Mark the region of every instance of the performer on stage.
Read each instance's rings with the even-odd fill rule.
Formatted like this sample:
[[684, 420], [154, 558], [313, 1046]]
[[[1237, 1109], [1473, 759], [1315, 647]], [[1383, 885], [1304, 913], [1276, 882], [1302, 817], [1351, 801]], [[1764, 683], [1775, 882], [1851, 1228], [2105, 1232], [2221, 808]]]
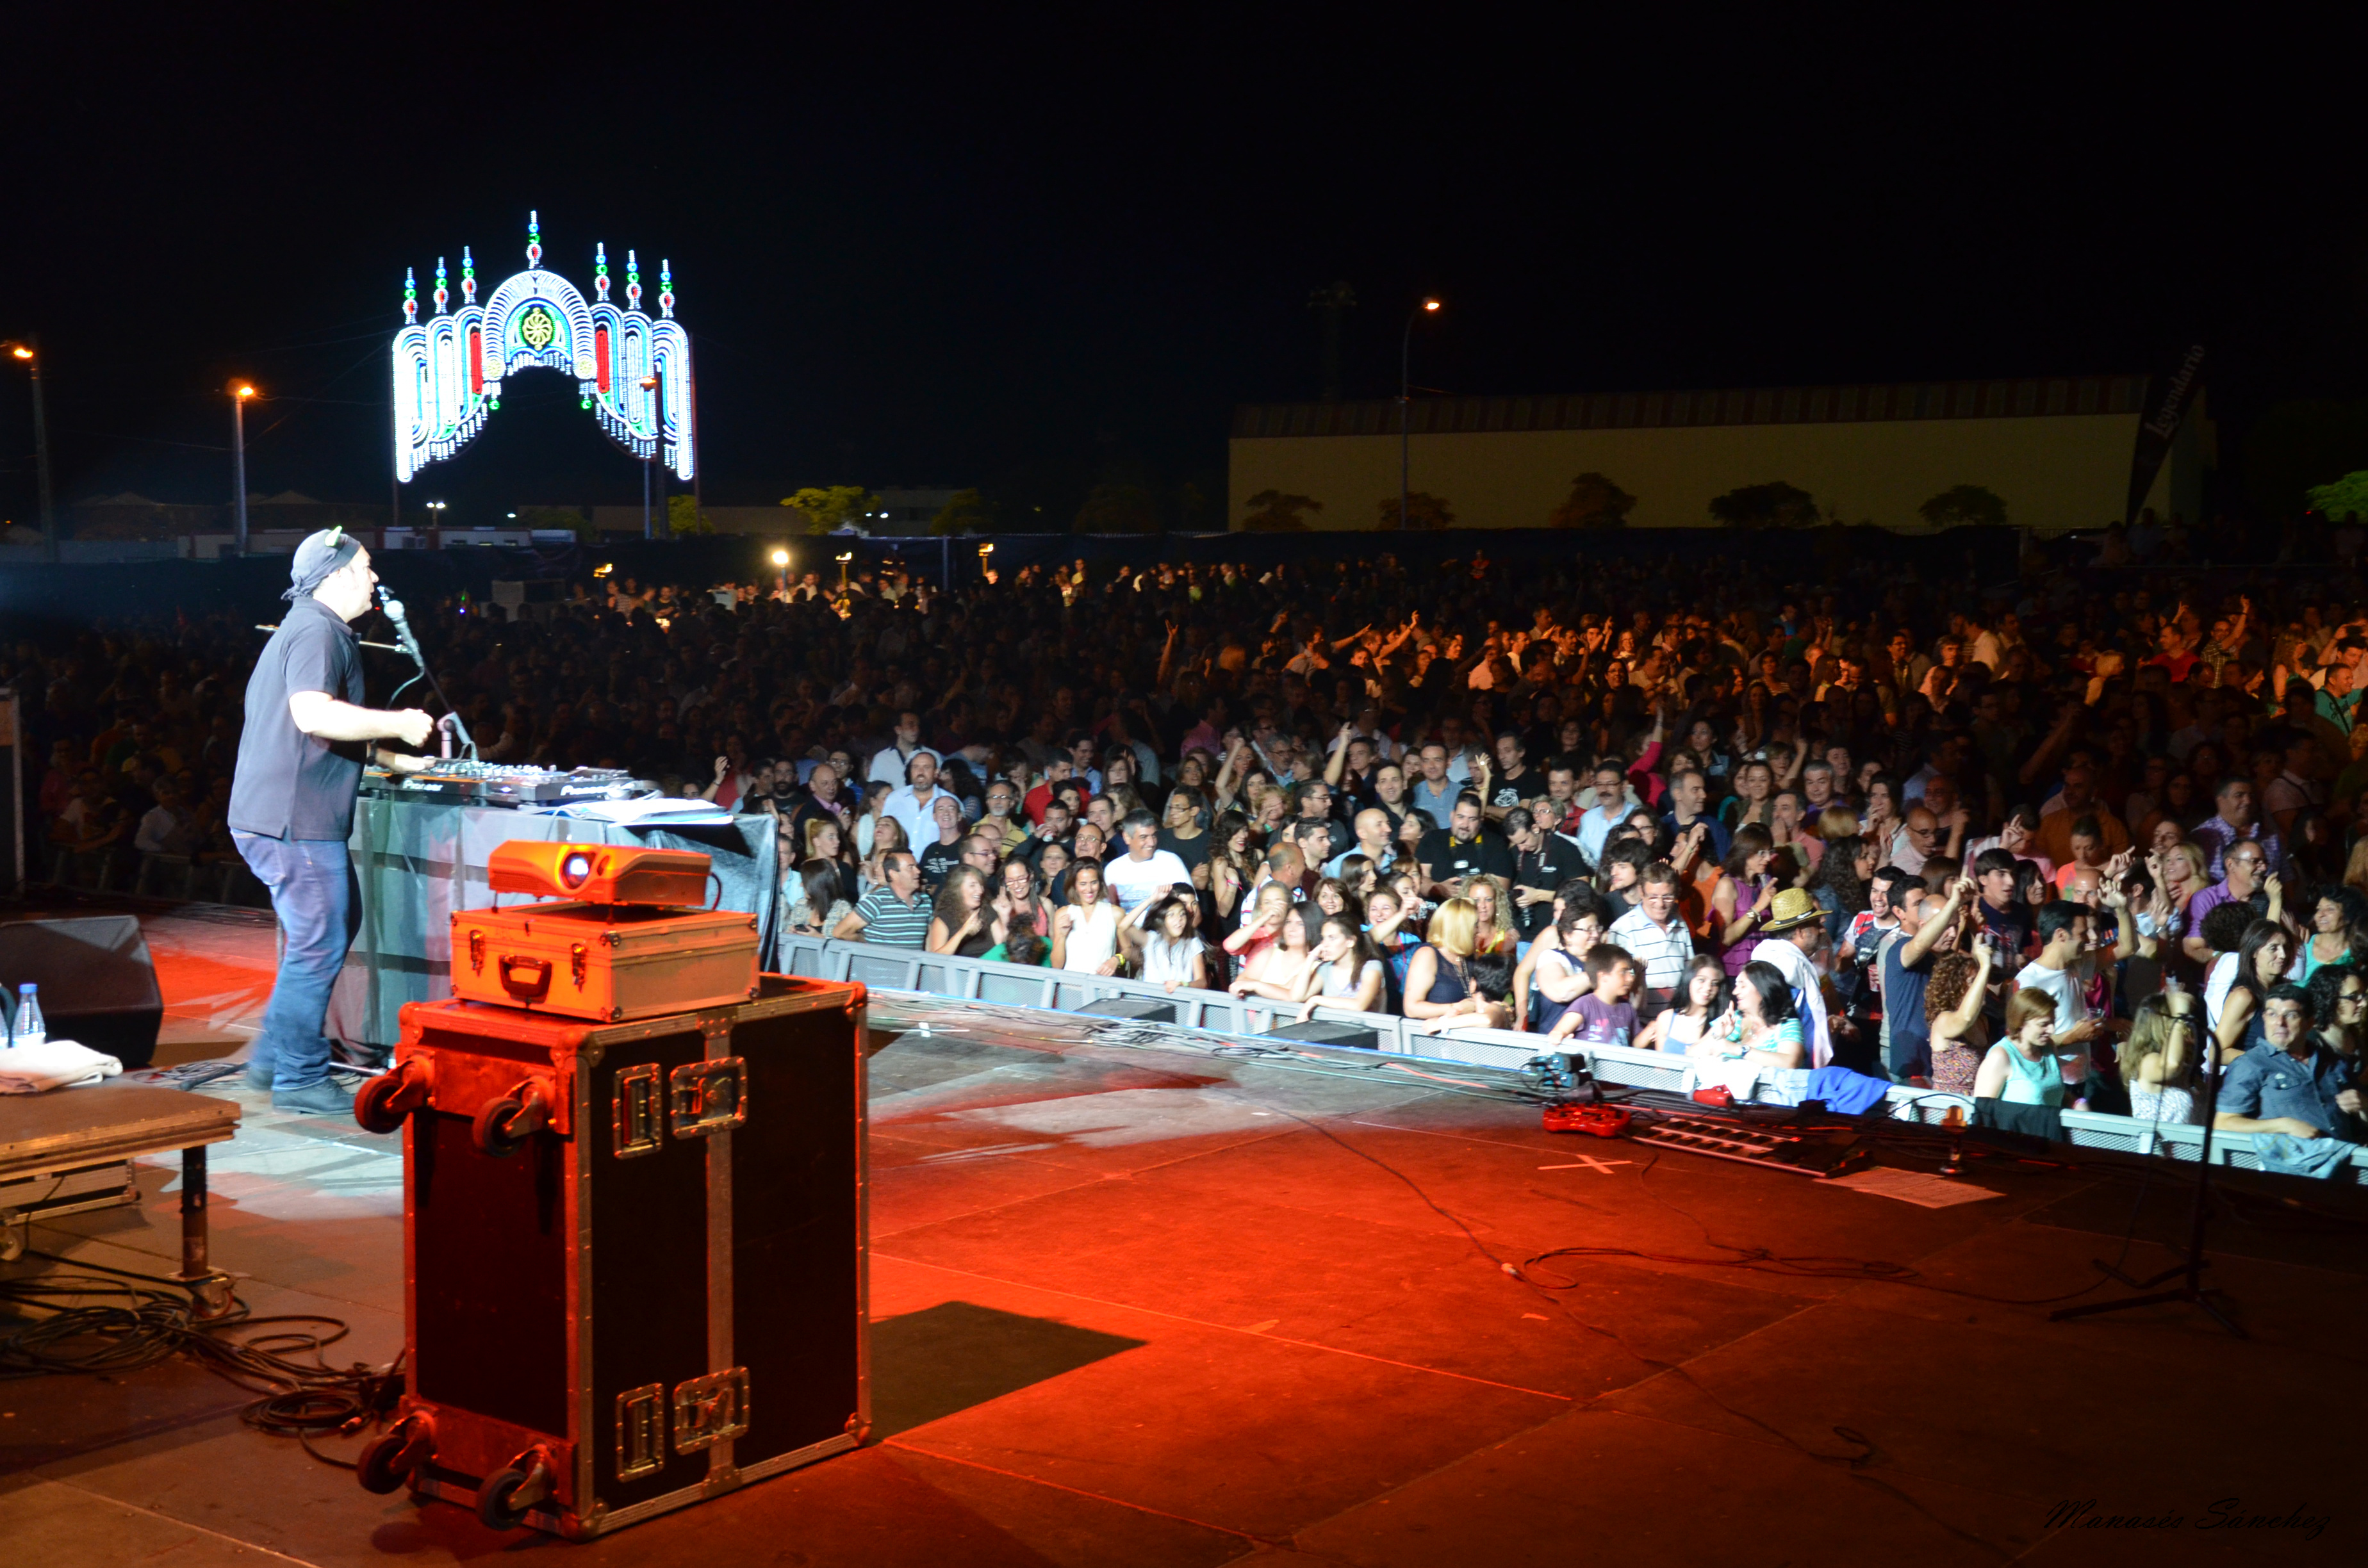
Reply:
[[349, 1110], [351, 1094], [326, 1077], [330, 1049], [323, 1030], [330, 994], [359, 926], [358, 889], [347, 845], [366, 752], [397, 773], [417, 772], [429, 759], [368, 744], [386, 738], [421, 746], [434, 725], [423, 710], [373, 710], [359, 706], [365, 687], [357, 640], [348, 624], [369, 609], [377, 580], [367, 550], [336, 528], [309, 535], [294, 552], [287, 615], [264, 648], [245, 689], [245, 712], [227, 820], [241, 855], [269, 891], [285, 943], [275, 986], [247, 1066], [248, 1083], [271, 1089], [274, 1108], [332, 1116]]

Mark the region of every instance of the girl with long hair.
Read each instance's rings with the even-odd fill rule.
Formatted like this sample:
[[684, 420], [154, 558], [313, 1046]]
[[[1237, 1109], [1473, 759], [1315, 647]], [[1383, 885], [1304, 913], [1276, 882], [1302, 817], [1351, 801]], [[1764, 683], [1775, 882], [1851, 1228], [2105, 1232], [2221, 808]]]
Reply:
[[894, 817], [882, 813], [876, 818], [871, 847], [863, 864], [860, 881], [865, 890], [884, 884], [886, 878], [882, 867], [882, 857], [894, 851], [909, 851], [903, 824]]
[[1102, 975], [1116, 975], [1121, 967], [1118, 930], [1120, 913], [1117, 904], [1105, 901], [1101, 868], [1098, 862], [1080, 858], [1068, 869], [1068, 902], [1056, 913], [1053, 928], [1051, 966], [1054, 968]]
[[982, 958], [1005, 942], [1008, 934], [1009, 902], [999, 890], [991, 890], [986, 876], [973, 866], [958, 864], [947, 871], [938, 893], [925, 945], [928, 952], [964, 958]]
[[1775, 880], [1768, 874], [1774, 853], [1773, 840], [1766, 827], [1748, 822], [1734, 830], [1728, 852], [1721, 865], [1721, 877], [1710, 894], [1718, 945], [1729, 976], [1738, 974], [1748, 960], [1757, 927], [1770, 907], [1776, 890]]
[[1121, 934], [1135, 960], [1139, 978], [1149, 983], [1159, 984], [1171, 994], [1180, 988], [1208, 989], [1208, 967], [1205, 945], [1194, 932], [1198, 912], [1198, 903], [1173, 892], [1147, 900], [1121, 921]]
[[1007, 912], [1004, 961], [1038, 963], [1049, 955], [1048, 935], [1052, 927], [1053, 910], [1042, 895], [1035, 869], [1017, 856], [1005, 860], [998, 869], [1000, 891]]
[[1670, 1006], [1647, 1024], [1635, 1040], [1639, 1048], [1687, 1053], [1713, 1041], [1713, 1028], [1732, 1004], [1730, 982], [1718, 957], [1702, 953], [1691, 960], [1682, 972]]
[[1298, 1021], [1306, 1022], [1320, 1006], [1367, 1013], [1379, 1011], [1385, 995], [1384, 962], [1358, 923], [1343, 915], [1323, 916], [1314, 958], [1296, 986], [1296, 996], [1302, 1005]]
[[1210, 833], [1209, 875], [1213, 932], [1222, 938], [1231, 937], [1239, 927], [1243, 917], [1242, 898], [1255, 883], [1258, 872], [1258, 835], [1247, 816], [1238, 811], [1227, 811], [1218, 816]]
[[799, 865], [792, 886], [793, 899], [790, 911], [791, 926], [795, 932], [828, 937], [852, 909], [852, 903], [844, 896], [838, 881], [839, 869], [832, 861], [811, 858]]
[[[2120, 1074], [2130, 1098], [2130, 1116], [2150, 1123], [2190, 1124], [2198, 1120], [2194, 1091], [2196, 1068], [2201, 1059], [2203, 1013], [2197, 997], [2191, 992], [2165, 990], [2147, 996], [2137, 1006], [2130, 1032], [2116, 1048]], [[2332, 966], [2319, 972], [2335, 973], [2340, 966]]]
[[[1314, 960], [1315, 942], [1311, 936], [1311, 923], [1321, 920], [1305, 905], [1286, 903], [1277, 921], [1275, 937], [1245, 960], [1228, 990], [1236, 996], [1258, 996], [1289, 1003], [1298, 1000], [1298, 987]], [[1267, 904], [1261, 898], [1261, 922], [1266, 917]]]
[[1989, 1044], [1983, 1013], [1994, 960], [1994, 945], [1987, 941], [1975, 941], [1972, 951], [1948, 951], [1934, 957], [1928, 978], [1923, 1006], [1930, 1034], [1931, 1062], [1930, 1085], [1935, 1090], [1971, 1096]]
[[2297, 946], [2290, 976], [2296, 983], [2309, 984], [2315, 972], [2324, 967], [2368, 961], [2368, 896], [2338, 882], [2321, 886], [2311, 907], [2310, 936]]
[[2237, 950], [2234, 978], [2221, 1006], [2214, 1032], [2223, 1067], [2264, 1040], [2260, 1007], [2269, 990], [2282, 982], [2290, 962], [2294, 943], [2285, 926], [2270, 920], [2257, 920], [2248, 926]]
[[1764, 1068], [1789, 1069], [1804, 1066], [1807, 1052], [1803, 1023], [1794, 1007], [1791, 984], [1784, 973], [1764, 960], [1747, 961], [1734, 976], [1733, 1000], [1723, 1019], [1712, 1031], [1712, 1042], [1724, 1061], [1752, 1062]]

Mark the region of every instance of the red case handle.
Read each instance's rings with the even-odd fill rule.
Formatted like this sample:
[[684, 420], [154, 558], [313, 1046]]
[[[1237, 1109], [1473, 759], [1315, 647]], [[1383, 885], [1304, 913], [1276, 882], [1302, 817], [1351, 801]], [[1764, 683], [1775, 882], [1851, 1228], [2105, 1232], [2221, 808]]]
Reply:
[[[526, 1002], [541, 1001], [548, 995], [552, 973], [552, 962], [547, 959], [505, 955], [499, 961], [498, 970], [502, 987], [512, 996]], [[520, 973], [530, 970], [535, 971], [535, 979], [529, 983], [520, 980]]]

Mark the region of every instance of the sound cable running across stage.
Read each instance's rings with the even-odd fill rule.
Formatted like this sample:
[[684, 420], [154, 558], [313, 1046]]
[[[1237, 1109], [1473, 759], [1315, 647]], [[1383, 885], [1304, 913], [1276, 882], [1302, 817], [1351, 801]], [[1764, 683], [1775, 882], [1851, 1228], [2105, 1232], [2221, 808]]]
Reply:
[[226, 823], [241, 855], [269, 892], [284, 942], [274, 988], [246, 1068], [250, 1085], [271, 1088], [274, 1108], [328, 1116], [347, 1113], [351, 1096], [326, 1078], [330, 1050], [323, 1029], [331, 992], [359, 924], [359, 896], [347, 844], [362, 768], [370, 756], [396, 774], [417, 772], [429, 759], [370, 744], [388, 739], [422, 746], [435, 723], [422, 710], [378, 710], [359, 706], [365, 690], [358, 642], [349, 623], [370, 609], [376, 579], [367, 550], [336, 528], [312, 534], [298, 547], [291, 564], [289, 611], [262, 651], [246, 686], [245, 715]]

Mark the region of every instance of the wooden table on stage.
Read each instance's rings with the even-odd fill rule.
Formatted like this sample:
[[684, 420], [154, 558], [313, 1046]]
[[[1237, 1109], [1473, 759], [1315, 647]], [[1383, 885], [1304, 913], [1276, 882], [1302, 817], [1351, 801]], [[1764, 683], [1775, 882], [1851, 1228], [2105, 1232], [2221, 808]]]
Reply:
[[[117, 1083], [26, 1096], [0, 1096], [0, 1184], [40, 1182], [177, 1149], [182, 1154], [182, 1266], [175, 1278], [194, 1288], [201, 1316], [214, 1316], [228, 1307], [229, 1294], [208, 1263], [206, 1147], [234, 1138], [242, 1111], [234, 1101], [179, 1090]], [[15, 1235], [25, 1221], [46, 1211], [36, 1207], [15, 1208], [0, 1194], [0, 1238]], [[56, 1214], [137, 1201], [137, 1187], [128, 1182], [120, 1192], [45, 1210]]]

